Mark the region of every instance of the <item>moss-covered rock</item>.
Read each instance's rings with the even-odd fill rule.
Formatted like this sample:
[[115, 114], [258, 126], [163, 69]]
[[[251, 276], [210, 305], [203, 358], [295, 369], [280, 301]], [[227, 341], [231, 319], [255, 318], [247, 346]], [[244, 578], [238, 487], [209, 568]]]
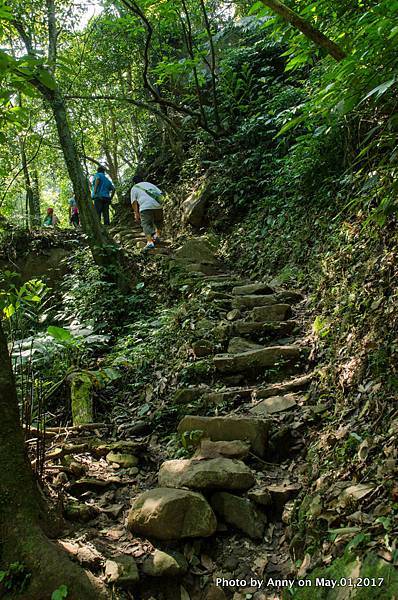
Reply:
[[71, 405], [73, 425], [83, 425], [93, 422], [93, 411], [92, 392], [93, 382], [89, 373], [80, 372], [73, 375], [71, 379]]

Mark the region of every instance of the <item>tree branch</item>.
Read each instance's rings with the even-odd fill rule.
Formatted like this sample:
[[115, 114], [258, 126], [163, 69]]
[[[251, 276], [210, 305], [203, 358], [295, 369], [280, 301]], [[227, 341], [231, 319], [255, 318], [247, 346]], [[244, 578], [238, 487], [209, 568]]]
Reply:
[[263, 4], [299, 30], [308, 38], [312, 40], [315, 44], [323, 48], [331, 56], [337, 61], [341, 61], [346, 57], [346, 53], [334, 42], [295, 12], [278, 0], [261, 0]]
[[121, 97], [110, 95], [94, 95], [90, 96], [80, 95], [66, 95], [64, 99], [71, 100], [90, 100], [94, 101], [99, 100], [103, 100], [125, 102], [133, 105], [137, 107], [151, 112], [164, 120], [175, 130], [177, 130], [176, 126], [172, 120], [165, 114], [161, 111], [157, 109], [151, 104], [135, 100], [131, 98], [125, 97]]
[[151, 93], [153, 100], [161, 106], [172, 109], [178, 112], [194, 118], [199, 126], [210, 134], [214, 138], [219, 138], [219, 132], [215, 131], [202, 121], [201, 114], [182, 106], [162, 97], [149, 80], [149, 76], [148, 76], [150, 60], [149, 59], [149, 52], [151, 41], [153, 34], [153, 29], [145, 14], [134, 0], [121, 0], [125, 7], [138, 17], [144, 24], [147, 32], [144, 49], [144, 66], [143, 73], [144, 87]]

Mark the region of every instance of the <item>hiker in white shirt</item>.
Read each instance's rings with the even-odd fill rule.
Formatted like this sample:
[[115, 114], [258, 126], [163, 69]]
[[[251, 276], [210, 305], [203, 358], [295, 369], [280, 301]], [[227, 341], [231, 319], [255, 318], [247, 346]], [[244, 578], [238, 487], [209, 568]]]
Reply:
[[143, 230], [147, 240], [147, 244], [144, 250], [154, 249], [156, 244], [160, 242], [161, 229], [163, 225], [163, 210], [161, 200], [163, 193], [158, 187], [151, 183], [144, 181], [139, 176], [134, 176], [133, 181], [135, 185], [132, 187], [130, 197], [135, 216], [136, 221], [141, 224]]

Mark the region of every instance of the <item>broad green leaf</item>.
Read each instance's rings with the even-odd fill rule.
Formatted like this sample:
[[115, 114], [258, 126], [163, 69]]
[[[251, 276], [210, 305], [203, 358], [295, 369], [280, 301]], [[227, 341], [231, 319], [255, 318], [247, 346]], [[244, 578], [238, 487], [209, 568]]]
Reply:
[[54, 326], [49, 326], [47, 330], [47, 333], [53, 337], [55, 339], [59, 341], [67, 341], [73, 338], [72, 334], [67, 330], [66, 329]]
[[274, 139], [282, 135], [288, 131], [301, 123], [305, 120], [305, 116], [302, 115], [291, 120], [284, 125], [283, 126], [277, 133], [274, 137]]

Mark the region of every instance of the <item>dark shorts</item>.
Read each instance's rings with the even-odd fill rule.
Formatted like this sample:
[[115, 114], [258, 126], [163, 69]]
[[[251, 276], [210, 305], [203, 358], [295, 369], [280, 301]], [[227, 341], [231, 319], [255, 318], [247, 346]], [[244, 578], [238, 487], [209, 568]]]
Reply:
[[161, 229], [163, 225], [163, 209], [148, 209], [140, 212], [141, 223], [143, 230], [146, 235], [153, 235], [157, 229]]

